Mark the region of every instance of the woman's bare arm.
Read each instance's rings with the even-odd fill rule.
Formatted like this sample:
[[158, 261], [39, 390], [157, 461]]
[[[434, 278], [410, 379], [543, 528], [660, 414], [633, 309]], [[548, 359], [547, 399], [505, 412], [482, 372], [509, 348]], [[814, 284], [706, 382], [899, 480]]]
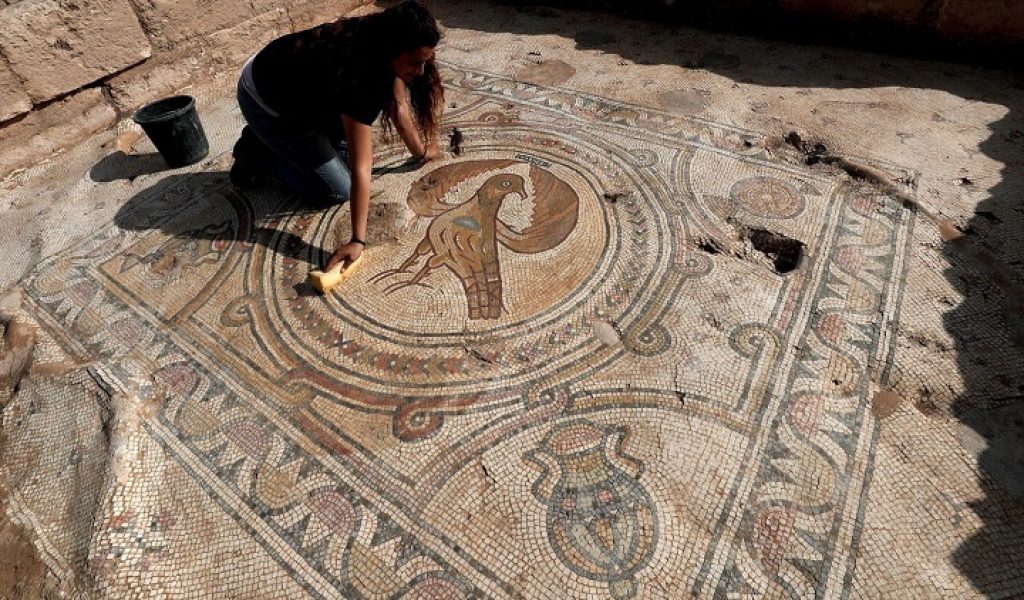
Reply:
[[[350, 202], [352, 239], [366, 241], [373, 156], [371, 127], [343, 115], [343, 124], [348, 145], [350, 167], [352, 178], [352, 186], [349, 198]], [[349, 242], [338, 246], [328, 263], [327, 269], [343, 259], [346, 263], [345, 267], [358, 258], [365, 247], [357, 242]]]

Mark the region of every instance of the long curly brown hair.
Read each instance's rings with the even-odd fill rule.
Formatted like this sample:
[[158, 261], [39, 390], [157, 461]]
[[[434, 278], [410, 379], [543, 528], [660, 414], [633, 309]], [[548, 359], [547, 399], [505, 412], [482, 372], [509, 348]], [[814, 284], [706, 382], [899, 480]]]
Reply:
[[[347, 19], [344, 28], [353, 32], [356, 44], [363, 56], [374, 57], [375, 61], [389, 62], [403, 53], [423, 47], [435, 48], [441, 39], [441, 34], [435, 19], [423, 3], [418, 0], [406, 0], [381, 12], [359, 18]], [[432, 59], [424, 65], [424, 73], [407, 84], [409, 99], [415, 121], [428, 140], [434, 139], [438, 132], [444, 98], [444, 91], [441, 78], [434, 60]], [[396, 113], [398, 99], [391, 94], [385, 111], [381, 118], [385, 133], [389, 137], [394, 126], [393, 117]]]

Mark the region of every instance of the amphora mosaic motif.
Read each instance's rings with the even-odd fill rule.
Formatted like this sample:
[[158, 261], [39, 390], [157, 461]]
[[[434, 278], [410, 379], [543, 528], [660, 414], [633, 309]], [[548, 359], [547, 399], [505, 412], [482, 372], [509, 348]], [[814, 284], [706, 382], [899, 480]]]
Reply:
[[650, 559], [658, 531], [655, 506], [649, 495], [636, 480], [643, 471], [642, 464], [621, 452], [623, 431], [602, 428], [586, 421], [578, 421], [559, 425], [544, 438], [540, 448], [527, 454], [526, 459], [542, 468], [542, 475], [533, 486], [533, 493], [548, 509], [548, 538], [553, 550], [567, 567], [589, 579], [608, 581], [610, 594], [618, 600], [634, 597], [637, 587], [632, 578]]

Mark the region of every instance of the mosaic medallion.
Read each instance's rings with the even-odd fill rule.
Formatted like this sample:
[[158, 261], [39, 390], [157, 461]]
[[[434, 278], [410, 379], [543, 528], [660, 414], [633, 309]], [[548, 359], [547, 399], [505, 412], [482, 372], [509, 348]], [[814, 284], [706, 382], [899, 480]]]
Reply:
[[[449, 66], [447, 124], [464, 132], [463, 150], [415, 171], [392, 167], [402, 159], [396, 146], [380, 149], [367, 256], [334, 293], [320, 297], [307, 285], [306, 277], [347, 233], [348, 207], [318, 212], [275, 190], [238, 193], [223, 176], [171, 177], [147, 191], [110, 226], [43, 265], [24, 282], [35, 313], [73, 355], [95, 364], [98, 376], [161, 407], [144, 425], [202, 492], [313, 597], [386, 598], [674, 598], [695, 596], [822, 596], [839, 593], [852, 573], [877, 430], [867, 408], [872, 372], [892, 361], [886, 329], [898, 313], [912, 214], [893, 202], [817, 172], [782, 162], [754, 143], [758, 134], [564, 90], [546, 88]], [[725, 248], [749, 230], [767, 230], [799, 241], [805, 257], [787, 274]], [[103, 561], [124, 561], [112, 543]]]
[[739, 181], [733, 187], [730, 195], [743, 209], [764, 217], [782, 219], [795, 217], [803, 211], [804, 205], [800, 192], [791, 184], [784, 180], [762, 177], [754, 177]]
[[[531, 402], [571, 371], [579, 376], [622, 351], [588, 334], [596, 322], [611, 324], [642, 352], [655, 352], [670, 342], [655, 321], [670, 297], [658, 288], [672, 286], [692, 267], [673, 269], [675, 237], [684, 232], [671, 228], [672, 214], [654, 200], [662, 192], [629, 162], [630, 153], [612, 154], [596, 139], [581, 138], [570, 144], [554, 133], [498, 120], [487, 113], [462, 126], [470, 159], [451, 159], [429, 171], [394, 176], [396, 190], [405, 190], [402, 206], [416, 216], [404, 234], [386, 247], [370, 247], [368, 259], [349, 277], [351, 291], [324, 299], [299, 295], [309, 265], [282, 253], [255, 252], [250, 275], [258, 297], [272, 299], [272, 309], [259, 320], [262, 336], [273, 337], [294, 356], [294, 368], [281, 377], [284, 384], [346, 399], [347, 404], [371, 412], [392, 411], [396, 436], [408, 441], [435, 434], [448, 413], [487, 410], [522, 398]], [[330, 219], [311, 225], [306, 215], [283, 219], [279, 227], [297, 238], [311, 233], [313, 242], [325, 247], [334, 226]], [[656, 302], [639, 304], [627, 301], [639, 288], [656, 295]], [[607, 190], [631, 190], [615, 205], [604, 200]], [[304, 366], [316, 362], [315, 372]]]

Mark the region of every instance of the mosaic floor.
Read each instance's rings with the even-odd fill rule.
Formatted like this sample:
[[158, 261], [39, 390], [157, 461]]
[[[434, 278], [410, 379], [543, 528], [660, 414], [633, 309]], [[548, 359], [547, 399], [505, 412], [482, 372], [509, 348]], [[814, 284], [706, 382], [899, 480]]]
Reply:
[[[111, 389], [142, 394], [152, 410], [140, 424], [221, 512], [204, 517], [238, 524], [237, 552], [264, 552], [312, 598], [524, 598], [841, 597], [853, 580], [879, 430], [870, 403], [892, 362], [891, 324], [899, 315], [914, 214], [892, 200], [822, 173], [779, 160], [757, 143], [758, 133], [448, 66], [448, 124], [464, 132], [463, 151], [417, 171], [382, 168], [375, 183], [368, 254], [338, 291], [324, 298], [310, 290], [305, 276], [347, 232], [348, 207], [316, 213], [274, 190], [239, 193], [222, 177], [171, 178], [86, 242], [41, 264], [24, 285], [37, 320]], [[161, 552], [160, 536], [180, 518], [129, 512], [114, 499], [94, 540], [89, 563], [99, 570], [117, 564], [144, 574], [173, 558]], [[377, 164], [396, 165], [402, 159], [394, 148], [383, 151]], [[760, 240], [790, 240], [785, 249]], [[901, 176], [897, 165], [873, 164]]]

